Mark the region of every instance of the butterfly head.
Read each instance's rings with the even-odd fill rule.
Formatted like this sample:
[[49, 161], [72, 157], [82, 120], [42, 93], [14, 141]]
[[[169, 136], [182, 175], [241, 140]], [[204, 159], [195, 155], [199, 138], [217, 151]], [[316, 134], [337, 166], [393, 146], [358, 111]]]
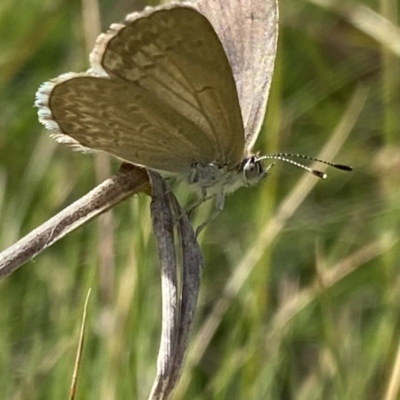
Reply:
[[258, 157], [254, 155], [244, 158], [240, 166], [240, 170], [242, 171], [243, 175], [245, 181], [247, 186], [253, 186], [260, 182], [267, 174], [269, 170], [273, 164], [272, 164], [265, 168], [262, 162], [264, 159], [264, 157]]

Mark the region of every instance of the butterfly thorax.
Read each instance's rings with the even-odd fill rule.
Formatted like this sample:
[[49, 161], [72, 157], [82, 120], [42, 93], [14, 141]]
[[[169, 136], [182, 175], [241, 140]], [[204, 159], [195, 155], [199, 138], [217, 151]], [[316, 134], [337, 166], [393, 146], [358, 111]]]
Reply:
[[241, 187], [253, 186], [266, 176], [269, 167], [265, 168], [262, 163], [255, 155], [243, 158], [242, 162], [233, 168], [226, 165], [221, 166], [216, 163], [207, 163], [209, 164], [197, 163], [193, 164], [191, 172], [187, 177], [188, 184], [200, 189], [203, 198], [210, 196], [217, 196], [217, 208], [223, 207], [224, 198], [226, 194], [232, 193]]

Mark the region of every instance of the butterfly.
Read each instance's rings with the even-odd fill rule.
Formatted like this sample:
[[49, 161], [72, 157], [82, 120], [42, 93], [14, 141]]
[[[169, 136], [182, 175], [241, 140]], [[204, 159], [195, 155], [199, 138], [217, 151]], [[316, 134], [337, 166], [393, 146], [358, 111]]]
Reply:
[[241, 187], [255, 185], [268, 173], [262, 161], [267, 158], [282, 158], [282, 154], [259, 157], [252, 150], [263, 122], [273, 71], [278, 35], [278, 9], [276, 0], [201, 0], [191, 3], [171, 4], [159, 7], [148, 7], [142, 12], [129, 14], [123, 24], [112, 24], [107, 33], [100, 35], [90, 56], [91, 69], [83, 73], [67, 73], [41, 85], [36, 95], [39, 120], [57, 140], [85, 151], [104, 151], [122, 160], [152, 169], [179, 175], [191, 186], [199, 188], [203, 199], [210, 195], [216, 198], [216, 210], [222, 210], [224, 203], [225, 195]]

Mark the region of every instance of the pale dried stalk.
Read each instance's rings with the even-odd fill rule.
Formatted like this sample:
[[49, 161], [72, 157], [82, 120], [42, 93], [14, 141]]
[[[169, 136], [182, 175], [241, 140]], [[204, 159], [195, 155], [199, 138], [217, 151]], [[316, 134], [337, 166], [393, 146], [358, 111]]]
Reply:
[[[149, 193], [150, 189], [148, 178], [151, 177], [152, 202], [151, 207], [153, 224], [161, 266], [163, 318], [157, 373], [149, 399], [166, 400], [176, 385], [181, 371], [194, 316], [200, 283], [203, 262], [201, 253], [189, 220], [163, 179], [156, 173], [125, 164], [125, 168], [52, 218], [0, 254], [0, 277], [10, 274], [23, 264], [70, 232], [139, 191]], [[181, 280], [180, 293], [177, 276], [178, 265], [175, 251], [174, 226], [176, 221], [179, 229], [179, 242], [177, 248], [182, 250]]]
[[87, 194], [40, 226], [1, 253], [0, 254], [0, 278], [9, 274], [70, 232], [74, 230], [95, 217], [103, 213], [122, 201], [134, 194], [140, 191], [149, 191], [148, 177], [145, 170], [134, 167], [120, 172], [113, 177], [105, 181]]
[[[201, 253], [189, 220], [170, 191], [165, 182], [159, 175], [153, 172], [149, 172], [152, 184], [152, 202], [151, 207], [154, 232], [157, 240], [158, 251], [161, 264], [162, 292], [162, 332], [157, 364], [157, 375], [150, 395], [148, 400], [166, 400], [174, 388], [179, 378], [193, 321], [199, 288], [203, 263]], [[176, 248], [181, 249], [182, 255], [180, 294], [177, 275], [178, 266]], [[175, 248], [174, 232], [174, 223], [177, 219], [179, 242]]]

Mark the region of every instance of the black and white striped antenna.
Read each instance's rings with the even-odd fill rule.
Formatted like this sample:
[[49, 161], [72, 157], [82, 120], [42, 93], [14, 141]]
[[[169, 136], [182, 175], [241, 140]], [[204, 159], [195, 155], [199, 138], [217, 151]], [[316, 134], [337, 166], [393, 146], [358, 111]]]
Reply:
[[288, 163], [305, 170], [322, 179], [327, 179], [327, 174], [318, 170], [316, 170], [307, 166], [290, 159], [291, 158], [299, 158], [317, 162], [321, 163], [340, 170], [347, 171], [351, 171], [354, 169], [351, 167], [346, 165], [334, 163], [312, 157], [299, 154], [281, 153], [277, 153], [275, 154], [271, 154], [260, 157], [255, 160], [260, 161], [266, 159], [272, 159], [282, 161]]

